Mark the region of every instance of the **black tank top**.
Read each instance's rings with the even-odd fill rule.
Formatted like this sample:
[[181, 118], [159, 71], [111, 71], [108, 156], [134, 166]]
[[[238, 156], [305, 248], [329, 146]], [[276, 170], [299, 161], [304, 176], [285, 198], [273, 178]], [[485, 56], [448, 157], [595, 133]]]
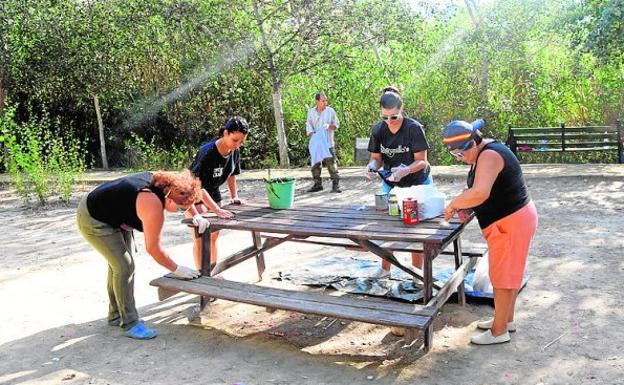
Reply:
[[475, 171], [478, 163], [478, 159], [483, 150], [492, 150], [498, 153], [504, 159], [504, 166], [494, 182], [488, 199], [480, 205], [473, 208], [479, 223], [480, 228], [484, 229], [496, 221], [516, 212], [527, 204], [530, 200], [519, 162], [515, 155], [502, 143], [495, 141], [485, 145], [485, 147], [478, 153], [476, 163], [472, 166], [468, 176], [467, 185], [470, 189], [474, 183]]
[[150, 171], [126, 176], [112, 181], [107, 182], [99, 186], [88, 194], [87, 199], [87, 207], [91, 216], [95, 219], [108, 224], [116, 228], [122, 227], [124, 225], [142, 232], [143, 228], [142, 222], [138, 217], [136, 210], [136, 200], [140, 191], [150, 191], [156, 194], [163, 204], [164, 209], [164, 194], [162, 190], [156, 188], [152, 185], [153, 181], [153, 175]]

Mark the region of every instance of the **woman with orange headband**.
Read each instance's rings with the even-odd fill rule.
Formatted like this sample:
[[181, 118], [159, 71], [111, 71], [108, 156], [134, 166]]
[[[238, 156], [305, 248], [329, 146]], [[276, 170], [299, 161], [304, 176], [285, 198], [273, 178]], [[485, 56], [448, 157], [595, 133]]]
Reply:
[[509, 333], [517, 330], [514, 321], [515, 303], [521, 284], [526, 264], [529, 248], [537, 227], [538, 219], [536, 209], [528, 194], [520, 165], [515, 155], [503, 144], [491, 139], [483, 139], [478, 129], [484, 124], [483, 120], [478, 120], [471, 124], [464, 121], [453, 121], [445, 127], [443, 141], [451, 155], [461, 162], [471, 165], [467, 181], [467, 189], [453, 199], [445, 209], [445, 219], [449, 219], [460, 209], [473, 209], [489, 249], [489, 273], [494, 292], [495, 313], [494, 318], [477, 324], [478, 328], [487, 331], [471, 338], [472, 343], [482, 345], [498, 344], [510, 341]]

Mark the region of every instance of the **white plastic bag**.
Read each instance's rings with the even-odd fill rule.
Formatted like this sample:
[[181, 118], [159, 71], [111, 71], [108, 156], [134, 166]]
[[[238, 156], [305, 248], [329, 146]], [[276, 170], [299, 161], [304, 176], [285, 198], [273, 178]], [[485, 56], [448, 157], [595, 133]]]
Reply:
[[390, 192], [390, 194], [395, 194], [399, 203], [399, 207], [402, 215], [403, 199], [411, 198], [418, 202], [419, 219], [422, 220], [433, 218], [442, 214], [444, 210], [446, 197], [444, 193], [439, 192], [434, 185], [420, 185], [403, 188], [399, 187], [394, 187]]
[[479, 258], [475, 270], [473, 284], [473, 291], [476, 291], [493, 294], [493, 288], [490, 280], [489, 273], [489, 268], [488, 253], [484, 253], [486, 254]]

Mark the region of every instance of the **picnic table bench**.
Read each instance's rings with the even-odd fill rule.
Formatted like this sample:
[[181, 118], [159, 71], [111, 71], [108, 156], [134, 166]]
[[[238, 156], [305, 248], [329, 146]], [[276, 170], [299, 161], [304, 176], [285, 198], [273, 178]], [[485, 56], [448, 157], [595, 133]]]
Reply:
[[508, 132], [507, 145], [516, 156], [520, 153], [541, 153], [595, 151], [616, 151], [618, 163], [624, 163], [622, 124], [618, 119], [615, 126], [567, 126], [562, 122], [559, 127], [518, 127], [508, 126]]
[[[201, 296], [200, 305], [202, 309], [208, 304], [211, 297], [261, 306], [271, 309], [281, 309], [390, 326], [404, 327], [406, 331], [405, 338], [407, 343], [413, 343], [419, 331], [424, 331], [424, 351], [428, 351], [432, 344], [434, 319], [441, 307], [457, 289], [459, 304], [465, 304], [464, 278], [476, 262], [476, 258], [483, 256], [487, 249], [482, 246], [469, 250], [463, 249], [460, 236], [466, 224], [455, 220], [446, 223], [442, 218], [429, 219], [412, 226], [405, 225], [396, 217], [392, 217], [369, 206], [355, 206], [299, 205], [295, 208], [286, 210], [274, 210], [260, 204], [226, 206], [237, 216], [233, 219], [222, 219], [211, 216], [211, 226], [202, 236], [202, 278], [186, 281], [166, 276], [152, 280], [151, 285], [159, 287], [159, 297], [163, 299], [178, 292], [185, 292]], [[423, 304], [402, 303], [386, 299], [347, 295], [336, 296], [312, 292], [288, 290], [216, 278], [212, 277], [246, 260], [254, 257], [260, 281], [265, 269], [264, 252], [286, 242], [300, 242], [368, 251], [386, 260], [423, 283]], [[210, 263], [210, 233], [223, 229], [251, 231], [253, 245], [213, 264]], [[440, 255], [454, 256], [455, 273], [445, 282], [434, 282], [432, 266], [435, 258]], [[424, 265], [423, 270], [403, 265], [394, 255], [394, 251], [416, 251], [424, 253]]]

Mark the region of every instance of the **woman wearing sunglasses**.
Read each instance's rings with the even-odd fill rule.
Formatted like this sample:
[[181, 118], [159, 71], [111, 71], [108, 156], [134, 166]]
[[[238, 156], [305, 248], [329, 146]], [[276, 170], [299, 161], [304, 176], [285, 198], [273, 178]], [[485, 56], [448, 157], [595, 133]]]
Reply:
[[[384, 170], [393, 172], [389, 178], [396, 186], [403, 187], [432, 183], [429, 164], [427, 160], [427, 152], [429, 145], [425, 137], [422, 125], [415, 120], [409, 118], [403, 114], [402, 101], [397, 89], [393, 87], [387, 87], [380, 99], [381, 116], [382, 120], [373, 127], [371, 136], [369, 140], [368, 150], [371, 154], [370, 161], [366, 169], [366, 176], [370, 179], [376, 178], [378, 171], [382, 165]], [[383, 259], [381, 268], [371, 274], [371, 278], [382, 278], [389, 277], [391, 264]], [[422, 270], [423, 261], [422, 253], [412, 253], [412, 264]], [[382, 187], [384, 192], [390, 191], [392, 187], [383, 180]]]
[[489, 250], [489, 275], [493, 286], [495, 309], [494, 318], [477, 324], [478, 328], [487, 331], [471, 338], [471, 343], [483, 345], [496, 344], [510, 341], [509, 333], [516, 330], [514, 319], [515, 303], [521, 284], [526, 264], [529, 248], [537, 227], [538, 219], [535, 205], [530, 199], [519, 162], [515, 155], [503, 144], [491, 139], [482, 139], [479, 129], [483, 124], [483, 120], [478, 120], [471, 124], [464, 121], [454, 121], [448, 124], [444, 130], [444, 142], [449, 152], [458, 160], [471, 166], [467, 181], [467, 189], [453, 199], [445, 209], [445, 219], [449, 220], [458, 210], [470, 208], [474, 210], [484, 237], [487, 242]]
[[[240, 159], [240, 147], [247, 137], [249, 129], [247, 121], [243, 117], [236, 116], [228, 119], [219, 132], [219, 137], [201, 146], [190, 167], [191, 173], [200, 179], [202, 188], [199, 199], [195, 206], [197, 212], [202, 213], [211, 211], [221, 218], [232, 218], [235, 214], [222, 208], [223, 203], [220, 186], [227, 183], [231, 199], [230, 204], [244, 204], [238, 196], [236, 177], [241, 172]], [[193, 230], [194, 245], [193, 249], [195, 264], [198, 270], [201, 266], [201, 239], [196, 237]], [[217, 259], [217, 240], [220, 232], [212, 232], [211, 237], [211, 262], [215, 263]], [[192, 212], [186, 215], [191, 216]]]
[[180, 208], [187, 210], [199, 195], [200, 188], [199, 181], [187, 173], [146, 172], [130, 175], [102, 184], [82, 198], [77, 213], [77, 224], [82, 235], [109, 263], [107, 284], [109, 299], [108, 323], [112, 326], [119, 326], [123, 328], [126, 336], [137, 339], [150, 339], [156, 337], [156, 331], [147, 327], [138, 317], [133, 291], [134, 281], [133, 237], [132, 230], [143, 231], [146, 251], [161, 265], [172, 272], [176, 276], [183, 279], [191, 279], [200, 276], [200, 272], [175, 263], [161, 245], [160, 240], [164, 222], [164, 211], [175, 212]]

